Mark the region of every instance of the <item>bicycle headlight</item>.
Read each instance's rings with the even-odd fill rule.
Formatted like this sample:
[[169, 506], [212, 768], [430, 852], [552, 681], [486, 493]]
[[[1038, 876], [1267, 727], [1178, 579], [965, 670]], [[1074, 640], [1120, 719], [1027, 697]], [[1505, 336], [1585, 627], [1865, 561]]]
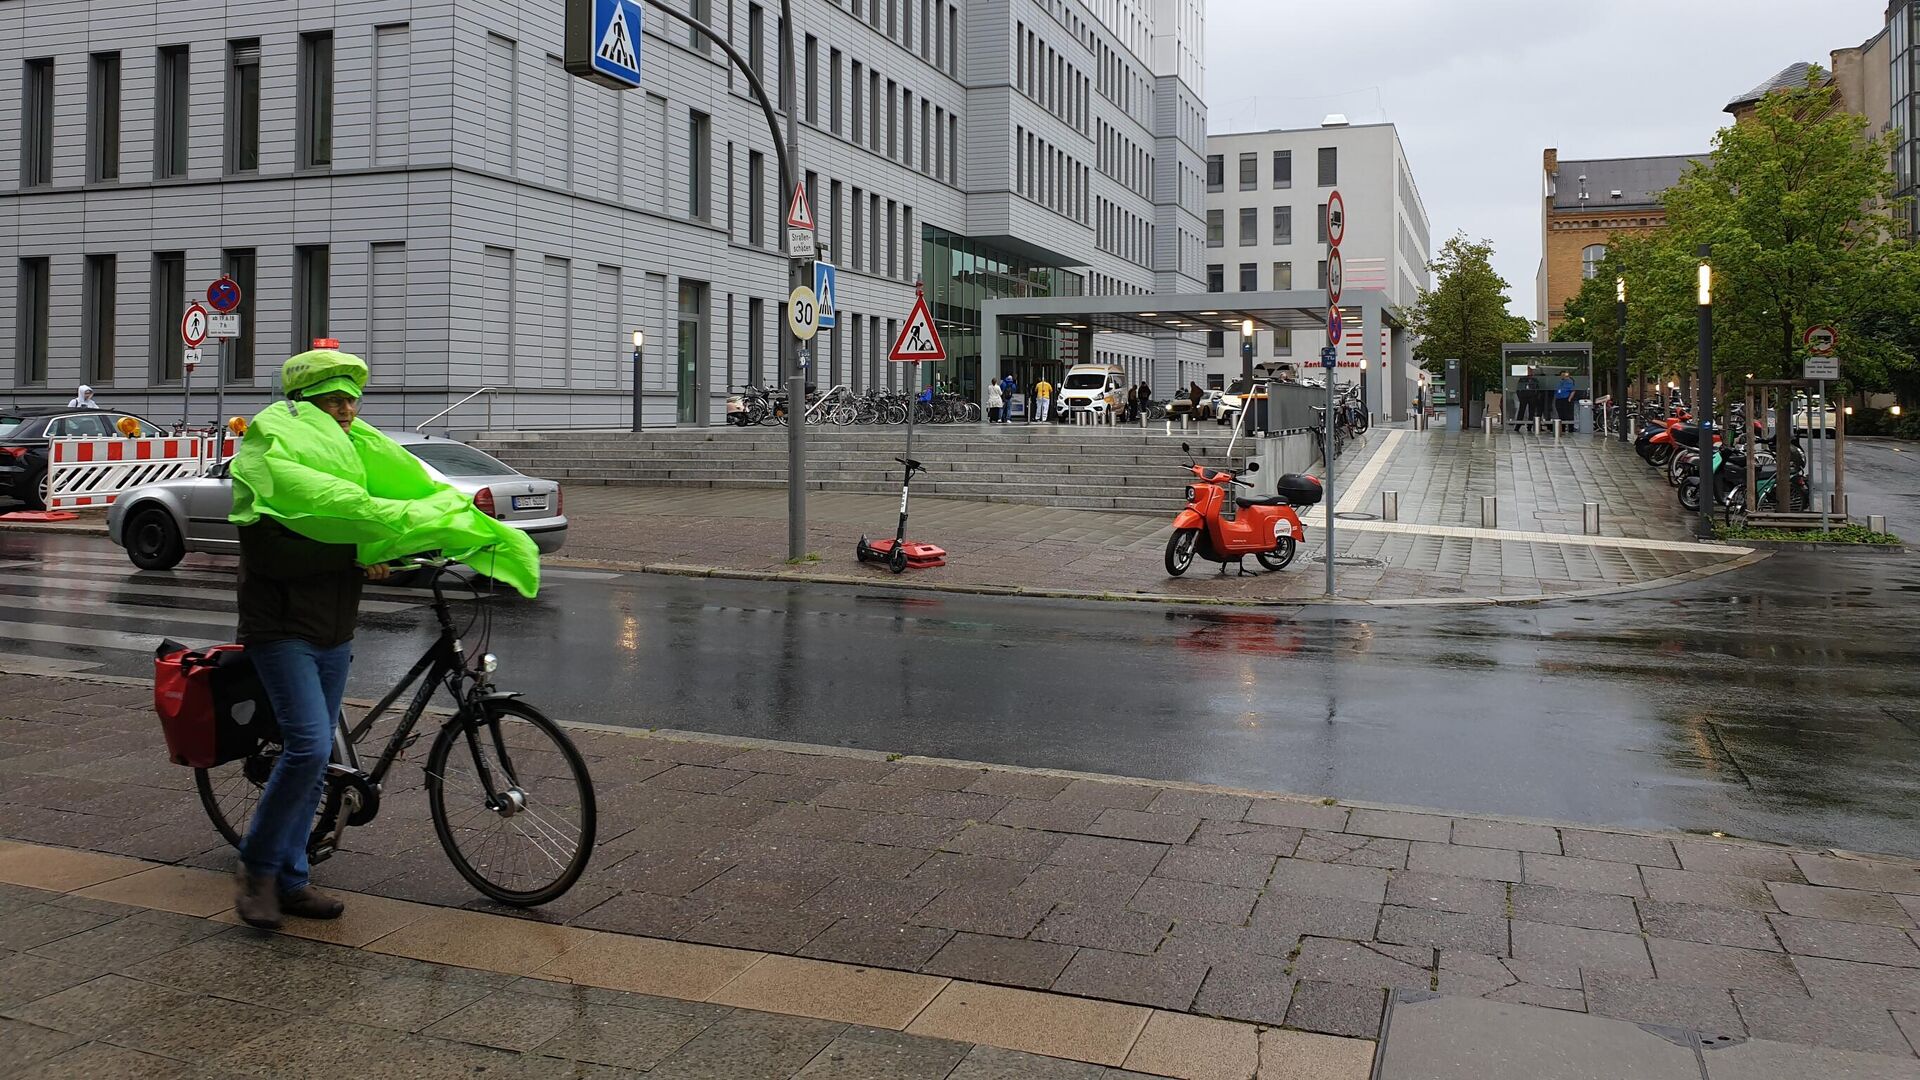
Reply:
[[491, 653], [486, 653], [481, 657], [480, 664], [481, 671], [485, 673], [492, 673], [496, 671], [498, 666], [498, 660], [496, 655]]

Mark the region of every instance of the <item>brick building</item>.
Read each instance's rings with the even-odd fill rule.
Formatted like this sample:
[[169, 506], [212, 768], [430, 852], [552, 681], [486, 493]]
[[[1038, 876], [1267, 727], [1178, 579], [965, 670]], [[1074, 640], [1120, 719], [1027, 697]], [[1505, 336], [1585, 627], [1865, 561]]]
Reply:
[[1543, 341], [1565, 318], [1565, 301], [1578, 294], [1585, 279], [1592, 277], [1614, 236], [1648, 232], [1665, 224], [1666, 215], [1659, 196], [1682, 176], [1688, 165], [1704, 155], [1684, 155], [1563, 161], [1551, 147], [1543, 154], [1542, 258], [1536, 280], [1536, 315]]

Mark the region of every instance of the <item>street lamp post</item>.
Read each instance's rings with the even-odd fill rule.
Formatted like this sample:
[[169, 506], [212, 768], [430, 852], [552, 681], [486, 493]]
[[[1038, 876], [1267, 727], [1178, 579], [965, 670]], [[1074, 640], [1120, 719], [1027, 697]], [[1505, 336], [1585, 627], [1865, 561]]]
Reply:
[[1619, 418], [1619, 439], [1624, 443], [1629, 440], [1625, 419], [1627, 399], [1627, 349], [1626, 342], [1627, 308], [1626, 304], [1627, 288], [1624, 276], [1616, 278], [1616, 312], [1617, 348], [1615, 385], [1616, 413]]
[[1368, 396], [1367, 378], [1368, 366], [1368, 360], [1363, 356], [1360, 361], [1359, 376], [1360, 400], [1362, 409], [1366, 411], [1369, 424], [1371, 421], [1370, 400]]
[[632, 403], [631, 432], [641, 432], [643, 424], [643, 402], [642, 397], [644, 332], [636, 329], [632, 334]]
[[1696, 413], [1700, 419], [1698, 437], [1700, 486], [1698, 534], [1703, 540], [1713, 538], [1712, 514], [1715, 503], [1715, 465], [1712, 439], [1714, 411], [1713, 407], [1712, 360], [1713, 337], [1712, 318], [1712, 269], [1710, 263], [1711, 245], [1701, 245], [1698, 249], [1698, 379]]

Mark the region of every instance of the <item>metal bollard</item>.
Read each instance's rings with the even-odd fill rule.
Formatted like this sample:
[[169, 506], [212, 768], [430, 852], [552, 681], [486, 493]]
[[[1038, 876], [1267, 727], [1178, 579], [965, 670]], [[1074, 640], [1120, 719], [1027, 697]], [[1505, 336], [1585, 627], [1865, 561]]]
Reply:
[[1588, 535], [1600, 535], [1600, 504], [1596, 502], [1584, 502], [1583, 507], [1583, 532]]
[[1553, 425], [1553, 432], [1555, 440], [1559, 442], [1562, 432], [1562, 420], [1556, 418], [1552, 421]]
[[1483, 430], [1486, 435], [1491, 436], [1494, 431], [1494, 420], [1491, 415], [1483, 416]]
[[1498, 501], [1497, 496], [1484, 494], [1481, 498], [1481, 527], [1488, 529], [1498, 528]]
[[1538, 436], [1541, 432], [1541, 426], [1540, 419], [1537, 415], [1532, 418], [1532, 434]]
[[1885, 534], [1887, 530], [1885, 516], [1881, 515], [1869, 515], [1867, 521], [1869, 531], [1876, 534]]
[[1398, 522], [1399, 491], [1387, 490], [1382, 492], [1382, 506], [1381, 517], [1383, 521], [1392, 522]]

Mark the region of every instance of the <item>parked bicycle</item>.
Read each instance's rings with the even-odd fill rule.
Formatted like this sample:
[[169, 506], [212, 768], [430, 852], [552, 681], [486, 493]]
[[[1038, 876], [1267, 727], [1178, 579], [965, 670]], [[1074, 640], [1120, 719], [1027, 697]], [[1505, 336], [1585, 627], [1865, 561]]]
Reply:
[[[488, 651], [492, 610], [472, 580], [465, 579], [478, 607], [466, 630], [479, 623], [475, 652], [468, 654], [441, 583], [452, 571], [448, 559], [410, 561], [409, 569], [431, 569], [432, 607], [440, 633], [406, 675], [355, 727], [337, 717], [333, 751], [309, 844], [309, 860], [316, 865], [337, 851], [346, 828], [370, 823], [378, 815], [388, 773], [421, 736], [415, 731], [437, 687], [444, 686], [455, 704], [426, 756], [424, 787], [436, 836], [455, 869], [480, 892], [499, 902], [519, 906], [541, 905], [562, 896], [581, 876], [593, 851], [597, 820], [595, 794], [585, 761], [561, 727], [515, 693], [496, 690], [492, 677], [498, 662]], [[281, 749], [271, 741], [250, 756], [210, 769], [195, 769], [195, 781], [203, 806], [216, 829], [237, 848]], [[388, 709], [418, 681], [417, 689], [382, 751], [368, 769], [356, 750]]]

